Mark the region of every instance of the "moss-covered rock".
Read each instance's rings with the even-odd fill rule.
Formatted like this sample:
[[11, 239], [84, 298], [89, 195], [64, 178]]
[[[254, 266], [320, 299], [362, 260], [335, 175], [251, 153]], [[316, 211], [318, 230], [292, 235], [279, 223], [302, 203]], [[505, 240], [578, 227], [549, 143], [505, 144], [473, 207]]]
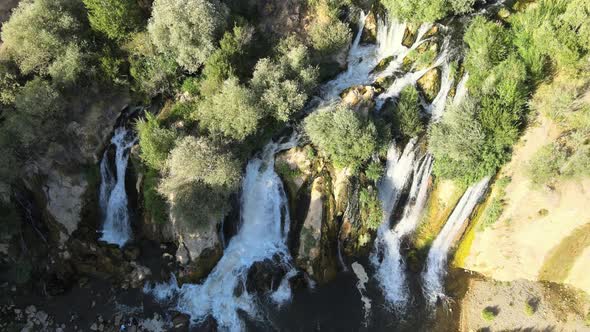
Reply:
[[417, 81], [418, 88], [422, 93], [428, 102], [432, 102], [440, 89], [441, 81], [441, 73], [439, 68], [434, 68], [429, 71]]

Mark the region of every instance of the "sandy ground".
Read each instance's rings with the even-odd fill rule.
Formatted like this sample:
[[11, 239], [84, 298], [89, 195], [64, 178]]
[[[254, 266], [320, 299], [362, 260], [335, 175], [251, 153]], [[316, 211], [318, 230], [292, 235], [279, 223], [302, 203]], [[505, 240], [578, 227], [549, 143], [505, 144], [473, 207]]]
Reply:
[[[470, 286], [462, 302], [461, 323], [462, 331], [590, 331], [590, 327], [586, 326], [584, 322], [584, 310], [588, 310], [588, 301], [577, 296], [564, 294], [556, 291], [549, 286], [538, 282], [532, 282], [524, 280], [519, 280], [511, 282], [498, 282], [476, 279], [470, 282]], [[498, 314], [493, 320], [485, 320], [482, 316], [482, 311], [486, 308], [491, 308]], [[526, 314], [525, 308], [527, 302], [537, 309], [533, 314]], [[560, 303], [555, 303], [555, 299], [559, 299]]]
[[[528, 161], [540, 147], [553, 141], [560, 135], [559, 129], [547, 120], [541, 118], [540, 125], [530, 128], [525, 134], [516, 148], [512, 160], [502, 171], [503, 175], [511, 176], [512, 180], [506, 189], [506, 204], [503, 214], [495, 224], [481, 232], [476, 232], [471, 250], [464, 267], [498, 280], [513, 280], [522, 278], [530, 280], [537, 280], [539, 272], [551, 250], [557, 247], [564, 238], [571, 234], [573, 230], [590, 222], [590, 177], [579, 181], [562, 181], [556, 184], [555, 189], [533, 187], [526, 173]], [[578, 253], [578, 257], [565, 281], [590, 293], [590, 252], [586, 249], [582, 254]], [[549, 212], [544, 216], [538, 212], [543, 208]]]

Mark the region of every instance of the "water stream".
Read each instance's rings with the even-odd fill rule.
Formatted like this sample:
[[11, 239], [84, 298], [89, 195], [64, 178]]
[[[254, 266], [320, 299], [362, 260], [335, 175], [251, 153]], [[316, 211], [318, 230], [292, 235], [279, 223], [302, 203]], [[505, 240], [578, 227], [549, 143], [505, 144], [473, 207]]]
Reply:
[[133, 131], [128, 130], [123, 126], [116, 128], [110, 143], [116, 147], [115, 160], [116, 172], [114, 175], [109, 165], [109, 159], [108, 148], [105, 152], [100, 165], [101, 181], [99, 195], [99, 205], [104, 217], [101, 240], [110, 243], [122, 246], [131, 239], [132, 235], [128, 206], [128, 200], [125, 188], [125, 178], [130, 150], [136, 141]]
[[423, 293], [429, 305], [434, 306], [439, 299], [444, 299], [444, 277], [446, 274], [446, 264], [449, 253], [452, 246], [456, 240], [465, 223], [486, 191], [490, 177], [486, 177], [477, 183], [470, 186], [463, 195], [455, 207], [441, 231], [433, 242], [427, 257], [425, 270], [422, 274], [423, 284]]

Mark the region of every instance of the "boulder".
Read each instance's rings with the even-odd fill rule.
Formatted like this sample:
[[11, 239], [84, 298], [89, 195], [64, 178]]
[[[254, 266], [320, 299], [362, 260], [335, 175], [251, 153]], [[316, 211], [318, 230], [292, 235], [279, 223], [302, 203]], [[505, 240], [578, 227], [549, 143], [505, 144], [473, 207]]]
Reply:
[[416, 40], [417, 35], [417, 31], [420, 25], [411, 23], [407, 24], [402, 41], [402, 45], [408, 48], [409, 48], [413, 45]]
[[372, 10], [367, 16], [365, 22], [365, 24], [363, 28], [363, 32], [361, 36], [361, 42], [364, 43], [376, 43], [377, 39], [377, 22], [375, 13]]
[[291, 197], [295, 198], [297, 194], [304, 184], [309, 178], [312, 173], [312, 161], [309, 155], [311, 147], [309, 145], [304, 147], [296, 147], [282, 152], [276, 155], [275, 160], [275, 169], [283, 181], [290, 196]]
[[433, 101], [437, 94], [440, 89], [441, 81], [441, 73], [439, 68], [434, 68], [430, 70], [416, 82], [418, 87], [423, 94], [425, 98], [429, 103]]
[[376, 93], [376, 89], [371, 86], [355, 86], [344, 91], [341, 95], [344, 104], [359, 113], [362, 117], [367, 118], [370, 110], [375, 106], [374, 99]]

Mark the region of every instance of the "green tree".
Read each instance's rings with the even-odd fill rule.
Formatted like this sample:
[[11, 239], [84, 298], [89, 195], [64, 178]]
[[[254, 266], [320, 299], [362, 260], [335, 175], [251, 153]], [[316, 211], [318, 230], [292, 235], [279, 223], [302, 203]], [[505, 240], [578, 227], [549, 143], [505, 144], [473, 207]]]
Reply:
[[434, 22], [445, 17], [450, 14], [463, 14], [471, 11], [476, 0], [437, 0], [425, 2], [418, 0], [381, 0], [381, 2], [393, 17], [403, 21], [418, 22]]
[[73, 81], [82, 70], [82, 50], [79, 37], [82, 33], [84, 28], [84, 22], [79, 19], [78, 15], [83, 9], [78, 1], [72, 0], [35, 0], [33, 1], [22, 1], [12, 14], [10, 20], [3, 25], [1, 37], [4, 42], [3, 46], [8, 54], [18, 65], [23, 74], [37, 73], [43, 75], [50, 75], [58, 82]]
[[220, 135], [240, 141], [253, 134], [257, 131], [259, 122], [263, 114], [259, 110], [256, 103], [256, 98], [253, 92], [240, 84], [236, 78], [231, 78], [224, 82], [219, 92], [205, 99], [199, 103], [192, 115], [193, 119], [198, 120], [200, 125], [214, 135]]
[[109, 38], [116, 40], [124, 39], [128, 37], [130, 33], [140, 30], [142, 23], [142, 14], [136, 0], [83, 0], [88, 12], [88, 18], [92, 28], [95, 30], [105, 34]]
[[409, 86], [403, 89], [397, 102], [396, 106], [393, 110], [393, 128], [395, 133], [405, 138], [412, 138], [417, 136], [424, 131], [424, 124], [420, 116], [421, 110], [419, 104], [419, 98], [417, 89], [413, 86]]
[[140, 119], [136, 124], [139, 140], [139, 144], [141, 151], [140, 155], [143, 161], [149, 166], [155, 169], [159, 170], [164, 167], [168, 154], [174, 146], [177, 135], [173, 130], [161, 127], [158, 122], [155, 116], [148, 112], [146, 112], [145, 119]]
[[260, 99], [261, 105], [266, 111], [276, 119], [280, 121], [288, 121], [294, 113], [302, 109], [305, 104], [312, 89], [315, 85], [317, 80], [318, 74], [317, 68], [311, 66], [307, 48], [296, 40], [294, 37], [289, 37], [279, 44], [276, 60], [268, 58], [261, 59], [256, 65], [251, 82], [252, 87], [256, 92]]
[[370, 158], [377, 148], [377, 131], [375, 125], [371, 122], [361, 118], [353, 111], [341, 105], [333, 106], [326, 110], [320, 110], [307, 117], [304, 124], [306, 133], [310, 138], [313, 144], [323, 153], [327, 156], [339, 167], [349, 167], [356, 169], [364, 162]]
[[225, 10], [222, 4], [217, 0], [155, 0], [153, 4], [152, 15], [149, 21], [148, 28], [152, 41], [160, 53], [169, 54], [185, 69], [190, 72], [196, 72], [216, 48], [216, 43], [225, 27]]
[[228, 195], [237, 190], [241, 177], [241, 169], [239, 161], [212, 141], [203, 137], [198, 138], [187, 136], [181, 140], [171, 152], [167, 160], [164, 175], [159, 186], [159, 191], [169, 200], [173, 213], [192, 225], [197, 227], [205, 225], [210, 222], [219, 220], [228, 207]]

